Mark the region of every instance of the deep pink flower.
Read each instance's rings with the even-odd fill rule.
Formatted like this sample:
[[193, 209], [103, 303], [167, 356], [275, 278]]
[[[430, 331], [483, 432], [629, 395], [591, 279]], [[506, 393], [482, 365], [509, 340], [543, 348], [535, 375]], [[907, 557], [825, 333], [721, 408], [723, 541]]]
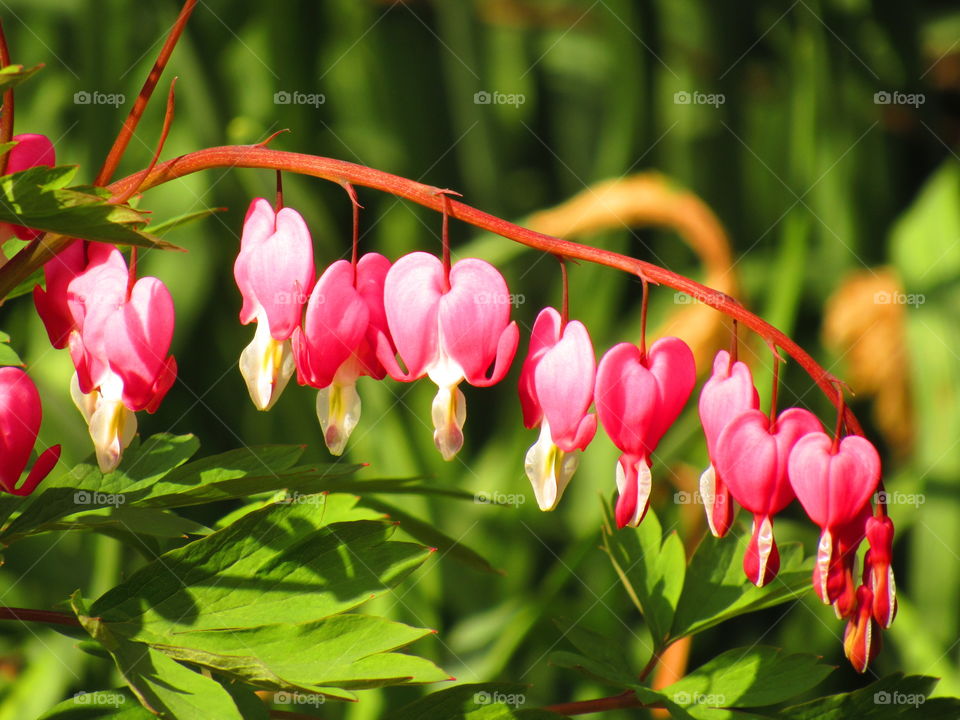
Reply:
[[736, 501], [754, 515], [752, 535], [744, 560], [744, 570], [749, 579], [758, 586], [768, 583], [779, 571], [779, 556], [773, 533], [772, 518], [792, 501], [794, 493], [787, 476], [787, 464], [790, 453], [797, 441], [806, 434], [821, 430], [820, 422], [811, 412], [799, 408], [790, 408], [779, 414], [772, 428], [768, 415], [758, 410], [748, 410], [732, 420], [720, 434], [715, 449], [716, 468]]
[[[53, 146], [49, 139], [41, 134], [18, 134], [11, 139], [18, 143], [9, 151], [6, 172], [9, 174], [40, 166], [53, 166], [55, 162], [55, 154]], [[43, 232], [21, 226], [4, 223], [0, 223], [0, 244], [13, 235], [22, 240], [32, 240], [40, 236]]]
[[509, 320], [511, 299], [503, 276], [490, 263], [477, 259], [462, 259], [452, 266], [447, 283], [441, 260], [427, 253], [415, 252], [403, 257], [392, 266], [385, 280], [384, 301], [389, 331], [406, 371], [402, 370], [385, 336], [378, 344], [377, 355], [388, 373], [396, 380], [411, 381], [427, 375], [439, 388], [432, 407], [435, 443], [446, 461], [452, 459], [463, 445], [462, 427], [466, 417], [465, 399], [458, 387], [463, 380], [474, 386], [485, 387], [495, 384], [504, 377], [515, 354], [519, 338], [518, 326]]
[[354, 384], [362, 374], [382, 380], [386, 372], [374, 353], [379, 337], [390, 343], [383, 301], [384, 282], [391, 262], [378, 253], [367, 253], [358, 260], [355, 274], [351, 263], [344, 260], [336, 261], [324, 271], [310, 295], [302, 327], [295, 330], [292, 341], [299, 383], [318, 388], [317, 411], [327, 447], [335, 455], [341, 455], [348, 439], [360, 416], [361, 403]]
[[617, 483], [619, 495], [616, 507], [616, 520], [619, 527], [639, 525], [647, 510], [651, 485], [650, 467], [652, 455], [663, 434], [676, 419], [690, 395], [696, 380], [695, 361], [690, 349], [680, 338], [666, 337], [655, 342], [645, 356], [632, 343], [620, 343], [609, 350], [599, 362], [595, 390], [595, 401], [600, 422], [613, 442], [622, 452], [617, 468]]
[[14, 367], [1, 367], [0, 372], [0, 458], [0, 485], [4, 491], [16, 495], [24, 496], [30, 494], [41, 481], [48, 475], [59, 459], [61, 447], [57, 445], [49, 448], [40, 454], [22, 485], [17, 487], [21, 475], [25, 470], [35, 445], [42, 418], [42, 410], [39, 394], [33, 382], [22, 369]]
[[835, 577], [842, 567], [838, 561], [843, 551], [836, 542], [840, 529], [851, 524], [862, 512], [875, 491], [880, 478], [880, 458], [874, 446], [863, 437], [854, 435], [843, 438], [834, 452], [832, 438], [823, 432], [815, 432], [802, 437], [794, 446], [788, 459], [788, 474], [791, 486], [811, 520], [821, 527], [822, 531], [818, 548], [816, 567], [814, 577], [821, 583], [816, 589], [824, 603], [834, 603], [841, 592]]
[[712, 375], [704, 385], [699, 398], [699, 414], [705, 436], [710, 464], [700, 477], [700, 491], [705, 507], [709, 527], [714, 536], [723, 537], [732, 525], [734, 510], [728, 487], [716, 471], [715, 455], [718, 438], [729, 422], [745, 411], [759, 408], [759, 401], [749, 368], [742, 361], [733, 362], [727, 350], [720, 350], [715, 357]]
[[888, 628], [892, 623], [897, 611], [896, 588], [892, 567], [892, 548], [894, 533], [894, 526], [888, 515], [872, 516], [866, 521], [866, 536], [870, 545], [864, 559], [864, 583], [870, 587], [872, 592], [872, 613], [875, 620], [881, 628]]
[[549, 307], [540, 312], [533, 327], [529, 352], [521, 370], [519, 389], [525, 427], [532, 428], [541, 425], [540, 437], [526, 454], [525, 467], [541, 511], [555, 508], [579, 463], [579, 452], [585, 449], [596, 433], [597, 415], [588, 411], [593, 399], [596, 364], [592, 343], [586, 328], [579, 321], [570, 321], [564, 328], [559, 312]]
[[[33, 297], [38, 314], [43, 322], [52, 345], [56, 348], [61, 349], [67, 346], [70, 333], [77, 328], [68, 303], [68, 288], [71, 281], [87, 267], [87, 254], [84, 241], [74, 241], [44, 265], [45, 290], [38, 285], [33, 289]], [[90, 245], [100, 245], [95, 242]]]
[[244, 221], [240, 251], [234, 264], [234, 275], [243, 298], [240, 320], [243, 325], [257, 321], [257, 329], [254, 339], [241, 354], [240, 368], [254, 404], [261, 410], [267, 410], [276, 402], [293, 373], [295, 365], [289, 340], [300, 323], [302, 309], [312, 288], [315, 273], [311, 237], [305, 222], [298, 212], [290, 208], [283, 208], [277, 213], [266, 199], [258, 198], [252, 201]]

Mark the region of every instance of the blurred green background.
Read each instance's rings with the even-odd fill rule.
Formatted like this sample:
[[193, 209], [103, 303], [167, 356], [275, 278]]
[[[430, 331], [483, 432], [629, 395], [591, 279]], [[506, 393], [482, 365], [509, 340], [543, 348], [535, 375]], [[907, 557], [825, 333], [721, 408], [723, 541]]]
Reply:
[[[177, 114], [163, 158], [211, 145], [254, 142], [287, 127], [272, 147], [341, 158], [462, 192], [467, 203], [518, 222], [601, 181], [651, 169], [699, 195], [729, 231], [743, 303], [794, 337], [858, 393], [854, 406], [884, 454], [898, 539], [895, 564], [902, 608], [879, 659], [863, 680], [848, 668], [841, 647], [842, 624], [814, 597], [722, 625], [694, 639], [691, 668], [727, 648], [760, 642], [822, 655], [840, 666], [821, 690], [847, 689], [897, 670], [942, 676], [940, 692], [960, 695], [960, 401], [960, 166], [960, 10], [950, 2], [895, 3], [860, 0], [713, 3], [706, 0], [449, 0], [397, 2], [366, 0], [256, 3], [201, 1], [119, 170], [123, 176], [147, 165], [162, 123], [162, 96], [177, 74]], [[540, 704], [609, 695], [605, 689], [548, 663], [549, 652], [569, 648], [552, 618], [566, 618], [618, 638], [640, 666], [647, 661], [644, 626], [599, 547], [600, 497], [613, 489], [616, 449], [599, 435], [556, 513], [539, 513], [523, 471], [523, 454], [537, 434], [523, 429], [515, 391], [519, 359], [506, 382], [491, 390], [468, 389], [467, 444], [457, 460], [444, 464], [433, 447], [428, 415], [433, 385], [360, 382], [364, 416], [350, 443], [349, 459], [371, 463], [364, 477], [425, 475], [472, 492], [517, 494], [525, 501], [513, 507], [411, 497], [404, 507], [487, 557], [504, 575], [483, 574], [448, 557], [438, 557], [372, 610], [440, 630], [417, 646], [461, 681], [500, 680], [531, 684], [527, 701]], [[291, 385], [269, 415], [254, 411], [235, 363], [254, 332], [236, 321], [241, 299], [231, 276], [243, 215], [251, 198], [273, 194], [272, 172], [217, 169], [150, 191], [140, 203], [161, 219], [214, 206], [229, 210], [168, 235], [189, 254], [148, 252], [141, 269], [166, 281], [176, 301], [179, 380], [156, 416], [140, 415], [141, 432], [196, 432], [206, 453], [270, 442], [309, 443], [308, 458], [328, 460], [314, 412], [315, 391]], [[80, 163], [82, 179], [92, 180], [179, 9], [175, 2], [7, 0], [1, 13], [15, 62], [47, 66], [17, 92], [17, 132], [43, 132], [55, 141], [59, 163]], [[0, 571], [4, 605], [52, 608], [77, 587], [93, 598], [143, 561], [110, 539], [62, 534], [20, 543]], [[32, 717], [69, 693], [117, 684], [107, 663], [86, 656], [54, 632], [6, 623], [0, 630], [0, 720]], [[42, 443], [63, 443], [67, 467], [90, 454], [86, 429], [68, 397], [69, 356], [51, 349], [28, 297], [3, 307], [1, 322], [41, 389], [45, 413]], [[587, 323], [599, 352], [618, 341], [638, 339], [639, 283], [612, 270], [578, 265], [571, 269], [571, 314]], [[541, 306], [560, 303], [558, 267], [535, 252], [453, 223], [454, 257], [477, 255], [497, 263], [521, 299], [514, 316], [527, 331]], [[703, 531], [672, 494], [706, 465], [705, 450], [692, 401], [657, 453], [653, 506], [667, 528], [678, 527], [689, 547]], [[362, 247], [396, 257], [415, 249], [439, 250], [440, 217], [409, 203], [361, 188]], [[286, 175], [285, 198], [311, 225], [319, 267], [349, 253], [350, 205], [339, 186]], [[702, 278], [701, 262], [670, 230], [620, 228], [584, 239]], [[781, 403], [806, 405], [831, 426], [834, 411], [792, 363], [785, 372]], [[372, 718], [421, 691], [368, 692], [357, 706], [321, 708], [323, 718]], [[801, 540], [812, 554], [817, 532], [793, 506], [777, 522], [778, 541]], [[651, 328], [678, 309], [672, 289], [653, 289]], [[761, 395], [768, 396], [769, 356], [751, 343]], [[120, 105], [75, 103], [81, 92], [125, 95]], [[276, 103], [280, 92], [323, 95], [315, 104]], [[853, 290], [827, 302], [841, 284]]]

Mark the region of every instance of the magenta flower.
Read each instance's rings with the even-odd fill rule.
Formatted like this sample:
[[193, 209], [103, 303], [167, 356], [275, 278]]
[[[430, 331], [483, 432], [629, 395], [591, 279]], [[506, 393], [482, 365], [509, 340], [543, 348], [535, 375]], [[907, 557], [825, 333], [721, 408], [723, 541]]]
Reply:
[[277, 213], [266, 199], [258, 198], [252, 201], [244, 221], [240, 251], [234, 264], [234, 275], [243, 298], [240, 320], [243, 325], [257, 321], [257, 329], [254, 339], [242, 352], [239, 365], [254, 404], [259, 410], [268, 410], [276, 402], [293, 373], [295, 364], [289, 340], [300, 323], [302, 309], [312, 288], [315, 273], [311, 237], [305, 222], [298, 212], [290, 208], [283, 208]]
[[385, 336], [378, 343], [377, 356], [392, 378], [402, 381], [412, 381], [427, 375], [439, 388], [432, 407], [435, 444], [445, 460], [451, 460], [463, 445], [462, 427], [466, 417], [465, 398], [457, 386], [464, 380], [473, 386], [488, 387], [504, 378], [515, 353], [519, 339], [518, 327], [509, 319], [511, 298], [502, 275], [490, 263], [477, 259], [464, 259], [454, 263], [447, 281], [442, 263], [435, 256], [422, 252], [414, 252], [401, 258], [389, 269], [384, 286], [384, 303], [389, 331], [406, 371], [402, 370]]
[[[45, 290], [38, 285], [34, 287], [33, 294], [36, 309], [45, 327], [51, 343], [56, 348], [61, 349], [67, 347], [70, 333], [77, 329], [68, 301], [68, 288], [71, 281], [87, 267], [87, 250], [83, 241], [74, 241], [44, 265]], [[91, 246], [100, 245], [91, 242]]]
[[21, 496], [29, 495], [55, 466], [59, 458], [61, 449], [59, 445], [48, 448], [40, 454], [22, 485], [16, 486], [25, 470], [35, 445], [42, 418], [42, 409], [39, 394], [33, 382], [24, 371], [16, 367], [1, 367], [0, 372], [0, 455], [3, 459], [0, 469], [0, 486], [6, 492]]
[[896, 588], [892, 567], [892, 547], [895, 527], [889, 517], [883, 516], [871, 516], [866, 523], [866, 536], [870, 545], [864, 559], [864, 583], [870, 587], [872, 592], [872, 613], [875, 620], [881, 628], [888, 628], [892, 623], [897, 611]]
[[[55, 162], [55, 152], [52, 144], [48, 138], [41, 134], [22, 134], [13, 136], [12, 140], [18, 142], [8, 153], [6, 173], [10, 174], [23, 171], [37, 166], [53, 166]], [[4, 223], [0, 223], [0, 245], [13, 235], [22, 240], [32, 240], [40, 236], [43, 232], [21, 226]]]
[[705, 507], [707, 520], [712, 534], [717, 537], [723, 537], [732, 525], [734, 510], [729, 491], [722, 477], [717, 474], [715, 461], [717, 442], [721, 433], [732, 420], [745, 411], [758, 408], [759, 401], [749, 368], [742, 361], [733, 362], [728, 351], [722, 350], [715, 356], [712, 375], [704, 385], [699, 400], [699, 414], [705, 436], [710, 464], [700, 477], [700, 491]]
[[382, 379], [386, 374], [374, 351], [381, 335], [389, 345], [389, 339], [383, 301], [384, 282], [390, 266], [389, 260], [378, 253], [368, 253], [360, 258], [355, 271], [351, 263], [344, 260], [336, 261], [324, 271], [310, 295], [302, 327], [295, 330], [292, 339], [299, 383], [318, 388], [317, 413], [328, 449], [335, 455], [341, 455], [348, 439], [360, 417], [361, 402], [355, 386], [358, 378], [364, 375]]
[[720, 434], [715, 449], [716, 468], [735, 500], [754, 515], [752, 534], [744, 560], [744, 570], [748, 578], [758, 586], [768, 583], [778, 573], [780, 560], [773, 533], [772, 518], [792, 501], [794, 493], [787, 476], [787, 463], [790, 452], [799, 439], [806, 434], [821, 431], [820, 422], [811, 412], [799, 408], [791, 408], [781, 412], [771, 427], [769, 416], [758, 410], [748, 410], [732, 420]]
[[555, 508], [579, 463], [579, 455], [596, 435], [597, 414], [587, 412], [593, 400], [596, 364], [591, 338], [582, 323], [573, 320], [564, 326], [560, 315], [555, 309], [547, 307], [539, 313], [533, 328], [529, 352], [521, 370], [519, 389], [525, 427], [531, 428], [541, 425], [540, 439], [526, 452], [525, 468], [541, 510], [548, 511]]
[[690, 349], [680, 338], [666, 337], [655, 342], [645, 356], [632, 343], [620, 343], [609, 350], [599, 362], [595, 390], [595, 401], [600, 422], [613, 442], [623, 453], [618, 461], [616, 478], [619, 495], [615, 513], [618, 527], [639, 525], [647, 511], [651, 486], [650, 468], [652, 455], [663, 434], [676, 419], [690, 395], [696, 380], [695, 361]]
[[820, 583], [815, 589], [824, 603], [834, 603], [840, 595], [836, 575], [842, 571], [841, 552], [837, 539], [840, 529], [851, 524], [860, 515], [875, 491], [880, 478], [880, 458], [874, 446], [863, 437], [854, 435], [845, 437], [835, 449], [833, 438], [822, 432], [813, 432], [799, 439], [789, 455], [788, 476], [793, 490], [810, 519], [822, 528], [814, 577]]

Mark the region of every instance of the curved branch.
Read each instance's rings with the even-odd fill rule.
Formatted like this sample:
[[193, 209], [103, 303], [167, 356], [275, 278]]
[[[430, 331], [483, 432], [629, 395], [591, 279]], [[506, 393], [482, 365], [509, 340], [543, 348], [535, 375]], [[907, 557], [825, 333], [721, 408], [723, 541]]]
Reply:
[[[745, 308], [734, 298], [667, 269], [629, 256], [535, 232], [484, 212], [448, 196], [448, 191], [365, 166], [330, 158], [270, 149], [262, 145], [222, 146], [195, 151], [159, 164], [145, 177], [139, 172], [110, 184], [107, 189], [122, 196], [138, 183], [142, 191], [203, 170], [218, 168], [264, 168], [308, 175], [338, 183], [373, 188], [419, 204], [442, 213], [445, 205], [451, 217], [536, 249], [559, 256], [596, 263], [627, 272], [685, 293], [727, 315], [755, 332], [773, 345], [782, 349], [804, 369], [835, 406], [843, 393], [836, 384], [836, 378], [819, 364], [799, 345], [779, 330]], [[0, 298], [28, 274], [70, 242], [68, 238], [49, 237], [20, 262], [20, 253], [0, 273]], [[848, 429], [855, 434], [864, 434], [853, 412], [847, 406], [845, 416]]]

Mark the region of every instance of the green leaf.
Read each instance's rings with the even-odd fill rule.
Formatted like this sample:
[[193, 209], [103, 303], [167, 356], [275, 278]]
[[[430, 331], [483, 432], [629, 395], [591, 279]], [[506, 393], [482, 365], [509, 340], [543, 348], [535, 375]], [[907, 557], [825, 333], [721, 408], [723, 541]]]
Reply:
[[25, 365], [14, 349], [9, 345], [10, 337], [7, 333], [0, 331], [0, 366], [17, 366], [21, 367]]
[[757, 646], [730, 650], [721, 654], [661, 691], [667, 698], [683, 707], [702, 705], [716, 707], [757, 707], [779, 703], [809, 690], [821, 682], [835, 668], [822, 664], [817, 656], [802, 654], [788, 654], [777, 648]]
[[780, 710], [777, 717], [789, 720], [847, 720], [852, 717], [861, 720], [885, 720], [910, 719], [921, 717], [925, 720], [954, 720], [960, 716], [960, 698], [927, 698], [937, 683], [937, 678], [921, 676], [905, 676], [898, 673], [883, 678], [866, 687], [852, 692], [827, 696]]
[[[12, 64], [0, 68], [0, 91], [4, 91], [19, 84], [33, 75], [45, 66], [41, 64], [28, 68], [19, 64]], [[1, 153], [6, 150], [0, 150]]]
[[224, 212], [227, 208], [220, 207], [216, 208], [210, 208], [186, 214], [172, 218], [154, 225], [150, 225], [149, 228], [153, 235], [158, 236], [164, 235], [171, 230], [199, 219], [207, 217], [219, 212]]
[[114, 508], [104, 508], [88, 513], [73, 516], [61, 521], [42, 526], [36, 530], [81, 530], [97, 532], [127, 539], [131, 536], [146, 535], [163, 538], [182, 538], [192, 535], [207, 535], [213, 531], [201, 524], [167, 511], [152, 508], [126, 507], [122, 505]]
[[36, 720], [155, 720], [156, 716], [141, 705], [135, 695], [127, 688], [89, 692], [79, 692], [69, 699], [59, 703]]
[[22, 507], [22, 511], [0, 534], [0, 538], [6, 545], [53, 522], [82, 511], [132, 504], [133, 500], [149, 494], [151, 488], [158, 480], [189, 459], [199, 448], [199, 442], [194, 435], [177, 436], [166, 434], [157, 434], [139, 443], [134, 442], [126, 451], [121, 465], [113, 472], [103, 475], [95, 465], [84, 463], [57, 477], [49, 478], [30, 496], [29, 503]]
[[384, 720], [559, 720], [565, 716], [544, 710], [524, 707], [527, 703], [526, 694], [528, 690], [527, 686], [504, 684], [466, 684], [431, 694], [387, 715]]
[[553, 664], [578, 671], [592, 678], [616, 687], [633, 688], [638, 685], [637, 676], [631, 669], [631, 664], [624, 651], [622, 642], [616, 638], [611, 638], [565, 620], [556, 619], [555, 623], [563, 632], [563, 638], [571, 642], [580, 653], [572, 653], [563, 651], [552, 653], [549, 660]]
[[215, 671], [226, 673], [258, 686], [279, 689], [297, 688], [309, 692], [323, 692], [325, 686], [349, 689], [359, 689], [411, 683], [425, 683], [449, 680], [449, 675], [424, 658], [392, 652], [431, 633], [382, 618], [355, 614], [340, 614], [316, 622], [299, 624], [283, 623], [240, 629], [197, 631], [174, 634], [169, 640], [177, 644], [150, 642], [151, 646], [178, 660], [205, 666]]
[[651, 509], [638, 528], [617, 529], [612, 508], [605, 504], [605, 520], [602, 531], [604, 548], [631, 599], [643, 615], [650, 629], [657, 651], [665, 645], [683, 587], [686, 565], [683, 544], [674, 530], [664, 539], [659, 521]]
[[290, 623], [308, 623], [353, 608], [392, 587], [423, 562], [429, 552], [413, 544], [387, 541], [395, 529], [393, 524], [373, 519], [375, 512], [355, 507], [356, 497], [339, 495], [317, 495], [304, 502], [273, 504], [248, 514], [227, 528], [165, 554], [98, 599], [90, 609], [120, 635], [156, 642], [170, 633], [274, 624], [279, 617]]
[[800, 544], [780, 544], [781, 564], [779, 575], [770, 583], [759, 589], [747, 579], [742, 568], [742, 560], [748, 541], [747, 535], [730, 533], [721, 540], [708, 535], [702, 540], [691, 558], [684, 587], [678, 603], [671, 633], [673, 639], [699, 632], [736, 616], [793, 600], [808, 590], [810, 583], [810, 564], [804, 562]]
[[365, 505], [381, 511], [400, 522], [400, 529], [414, 539], [437, 548], [440, 552], [441, 557], [451, 557], [474, 569], [487, 573], [500, 575], [502, 572], [493, 567], [485, 558], [475, 551], [437, 529], [434, 525], [421, 520], [390, 503], [371, 498], [364, 498]]
[[219, 683], [192, 670], [144, 644], [129, 641], [114, 634], [106, 623], [88, 613], [78, 591], [71, 598], [73, 608], [85, 629], [110, 652], [120, 673], [142, 704], [156, 714], [171, 720], [186, 718], [216, 718], [220, 720], [244, 720], [230, 695]]
[[148, 216], [126, 205], [109, 202], [109, 194], [100, 189], [89, 187], [66, 187], [77, 173], [78, 166], [66, 166], [48, 167], [40, 166], [0, 177], [0, 221], [76, 238], [146, 247], [169, 249], [180, 249], [169, 243], [139, 230], [148, 222]]

